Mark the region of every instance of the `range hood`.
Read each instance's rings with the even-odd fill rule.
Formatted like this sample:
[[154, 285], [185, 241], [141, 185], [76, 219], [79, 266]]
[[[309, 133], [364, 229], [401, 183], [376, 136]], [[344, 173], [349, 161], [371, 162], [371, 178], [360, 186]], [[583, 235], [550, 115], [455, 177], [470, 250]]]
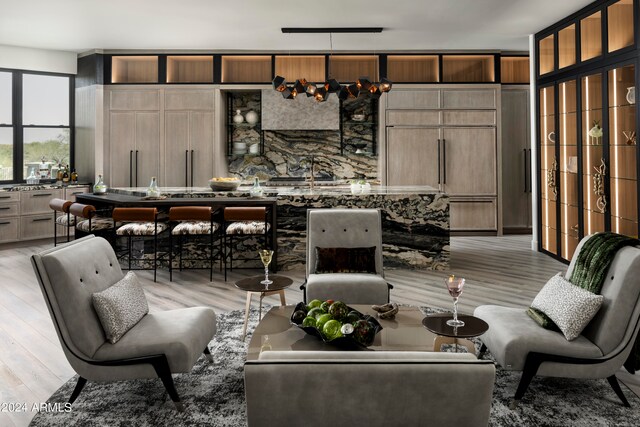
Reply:
[[263, 130], [340, 130], [339, 99], [335, 94], [330, 95], [325, 102], [318, 102], [312, 97], [300, 94], [295, 100], [284, 99], [281, 93], [271, 89], [264, 89], [262, 93], [262, 103], [261, 107], [262, 121], [261, 125]]

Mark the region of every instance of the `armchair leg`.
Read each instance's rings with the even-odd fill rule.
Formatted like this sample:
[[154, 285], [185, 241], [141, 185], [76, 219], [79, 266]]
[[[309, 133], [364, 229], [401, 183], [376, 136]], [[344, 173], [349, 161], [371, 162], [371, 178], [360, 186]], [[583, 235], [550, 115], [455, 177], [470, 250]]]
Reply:
[[79, 377], [75, 387], [69, 399], [68, 403], [73, 404], [86, 384], [88, 380], [82, 377]]
[[207, 358], [212, 364], [214, 361], [212, 354], [211, 354], [209, 349], [208, 346], [206, 346], [203, 352]]
[[623, 393], [615, 374], [610, 376], [607, 379], [609, 383], [615, 392], [618, 397], [619, 397], [625, 407], [630, 407], [630, 405], [628, 401]]
[[477, 358], [480, 359], [483, 357], [487, 350], [487, 348], [485, 344], [483, 342], [482, 345], [478, 354]]
[[521, 379], [515, 394], [514, 399], [518, 402], [523, 397], [531, 381], [536, 374], [539, 367], [543, 360], [535, 355], [530, 353], [527, 357], [521, 378]]
[[184, 412], [184, 405], [181, 401], [175, 386], [171, 373], [167, 359], [163, 356], [162, 358], [151, 362], [154, 369], [156, 373], [163, 383], [167, 392], [174, 403], [176, 409], [180, 412]]

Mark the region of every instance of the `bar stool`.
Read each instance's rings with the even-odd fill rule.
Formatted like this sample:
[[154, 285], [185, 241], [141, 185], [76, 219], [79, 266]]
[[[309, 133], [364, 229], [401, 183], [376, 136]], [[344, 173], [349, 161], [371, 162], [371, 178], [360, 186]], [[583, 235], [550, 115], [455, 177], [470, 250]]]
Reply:
[[[114, 208], [112, 212], [112, 216], [114, 235], [114, 247], [117, 247], [117, 237], [127, 237], [127, 250], [123, 253], [127, 253], [128, 263], [128, 270], [131, 270], [132, 254], [132, 237], [141, 237], [143, 241], [145, 237], [153, 237], [153, 260], [154, 282], [156, 282], [158, 254], [158, 235], [168, 229], [167, 223], [158, 222], [158, 213], [156, 208]], [[147, 268], [140, 267], [136, 270], [146, 270]], [[141, 263], [144, 267], [144, 256]], [[122, 225], [118, 226], [118, 222], [122, 222]]]
[[[229, 270], [233, 271], [233, 260], [234, 238], [243, 238], [264, 236], [264, 241], [263, 248], [269, 248], [269, 233], [270, 225], [268, 221], [268, 213], [266, 207], [225, 207], [223, 212], [224, 224], [224, 255], [223, 253], [225, 276], [225, 282], [227, 279], [227, 259], [229, 259]], [[236, 260], [252, 260], [257, 258], [257, 254], [254, 258], [236, 258]]]
[[[183, 261], [209, 261], [210, 279], [212, 282], [213, 272], [214, 257], [217, 253], [222, 263], [222, 251], [221, 244], [222, 240], [217, 232], [220, 228], [220, 224], [214, 221], [214, 213], [211, 207], [199, 206], [186, 206], [184, 207], [171, 207], [169, 211], [169, 222], [171, 229], [169, 236], [169, 261], [170, 281], [172, 281], [173, 263], [173, 255], [174, 251], [173, 240], [174, 236], [178, 236], [179, 258], [179, 268], [181, 272], [183, 268]], [[191, 237], [195, 239], [209, 236], [208, 247], [209, 245], [209, 257], [184, 258], [183, 253], [183, 241]], [[214, 251], [214, 242], [216, 237], [221, 241], [217, 251]], [[197, 251], [198, 247], [196, 245], [193, 249]], [[202, 268], [192, 266], [193, 269]]]
[[[69, 209], [69, 213], [74, 216], [75, 236], [78, 237], [85, 235], [92, 234], [100, 235], [103, 237], [109, 237], [109, 232], [112, 228], [113, 225], [111, 219], [106, 217], [98, 216], [98, 212], [94, 206], [78, 203], [73, 203]], [[83, 218], [81, 220], [77, 218]]]
[[75, 215], [72, 219], [69, 209], [73, 202], [62, 199], [55, 198], [50, 200], [49, 207], [53, 210], [54, 224], [54, 247], [57, 246], [57, 231], [58, 227], [64, 227], [68, 243], [70, 240], [70, 228], [75, 227]]

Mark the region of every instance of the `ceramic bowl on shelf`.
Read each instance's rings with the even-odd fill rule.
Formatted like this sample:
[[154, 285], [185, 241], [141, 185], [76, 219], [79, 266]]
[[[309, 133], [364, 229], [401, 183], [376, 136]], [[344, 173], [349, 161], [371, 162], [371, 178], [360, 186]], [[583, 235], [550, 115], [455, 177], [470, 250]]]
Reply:
[[351, 117], [352, 120], [355, 121], [360, 122], [365, 120], [365, 115], [363, 114], [353, 114]]
[[237, 190], [240, 185], [241, 181], [237, 178], [212, 178], [209, 182], [210, 188], [215, 191], [233, 191]]

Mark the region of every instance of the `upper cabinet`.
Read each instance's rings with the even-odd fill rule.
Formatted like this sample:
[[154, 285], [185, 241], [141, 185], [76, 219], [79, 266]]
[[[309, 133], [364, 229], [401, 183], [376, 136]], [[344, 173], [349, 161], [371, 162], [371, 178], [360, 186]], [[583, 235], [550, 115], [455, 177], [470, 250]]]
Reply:
[[601, 66], [608, 66], [617, 55], [626, 54], [637, 47], [635, 41], [634, 15], [634, 0], [606, 1], [602, 0], [590, 5], [577, 13], [541, 32], [536, 35], [537, 61], [537, 73], [540, 78], [549, 77], [567, 70], [585, 65], [591, 67], [597, 62], [602, 61]]

